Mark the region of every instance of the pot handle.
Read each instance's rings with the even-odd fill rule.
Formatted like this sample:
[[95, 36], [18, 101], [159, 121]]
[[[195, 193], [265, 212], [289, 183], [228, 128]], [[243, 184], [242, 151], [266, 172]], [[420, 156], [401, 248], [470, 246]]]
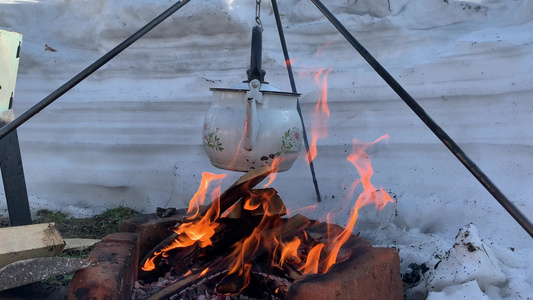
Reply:
[[254, 26], [252, 30], [251, 54], [250, 65], [250, 69], [247, 70], [248, 82], [250, 82], [255, 79], [258, 79], [261, 83], [264, 82], [264, 77], [266, 73], [261, 67], [262, 63], [262, 30], [261, 26]]

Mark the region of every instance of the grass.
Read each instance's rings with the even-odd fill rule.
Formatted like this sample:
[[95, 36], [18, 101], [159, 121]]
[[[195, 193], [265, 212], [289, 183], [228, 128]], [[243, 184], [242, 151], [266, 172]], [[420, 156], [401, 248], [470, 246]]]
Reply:
[[127, 207], [121, 206], [119, 207], [107, 210], [100, 215], [96, 215], [90, 218], [73, 218], [61, 212], [56, 212], [48, 210], [41, 210], [36, 213], [36, 217], [33, 223], [43, 223], [54, 222], [57, 229], [59, 231], [63, 238], [92, 238], [99, 239], [109, 234], [118, 232], [119, 224], [123, 221], [139, 214], [139, 212]]

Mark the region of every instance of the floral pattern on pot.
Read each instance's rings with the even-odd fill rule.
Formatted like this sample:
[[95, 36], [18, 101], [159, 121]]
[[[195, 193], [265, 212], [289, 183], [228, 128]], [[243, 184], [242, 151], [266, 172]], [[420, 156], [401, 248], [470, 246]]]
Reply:
[[213, 149], [216, 151], [220, 151], [221, 153], [224, 149], [217, 134], [219, 130], [219, 128], [215, 128], [215, 130], [210, 130], [210, 124], [206, 123], [204, 123], [204, 130], [203, 143], [204, 147], [208, 147]]
[[292, 153], [296, 153], [299, 152], [302, 142], [300, 129], [296, 127], [292, 127], [294, 128], [287, 130], [284, 134], [282, 138], [282, 143], [281, 148], [279, 152], [274, 155], [279, 156], [282, 154]]

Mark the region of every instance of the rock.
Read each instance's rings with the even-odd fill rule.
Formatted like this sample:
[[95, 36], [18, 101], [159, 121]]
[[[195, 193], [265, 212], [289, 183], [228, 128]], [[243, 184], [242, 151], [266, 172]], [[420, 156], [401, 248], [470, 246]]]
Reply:
[[80, 269], [87, 267], [91, 265], [91, 261], [82, 259], [59, 257], [54, 257], [50, 258], [36, 258], [18, 261], [10, 264], [1, 269], [0, 270], [0, 291], [13, 288], [61, 275], [71, 273]]

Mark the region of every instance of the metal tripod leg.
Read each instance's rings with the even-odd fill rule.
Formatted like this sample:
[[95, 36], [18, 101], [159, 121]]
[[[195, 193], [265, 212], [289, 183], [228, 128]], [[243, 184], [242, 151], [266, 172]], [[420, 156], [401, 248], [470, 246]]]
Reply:
[[[285, 39], [284, 34], [282, 27], [281, 20], [276, 0], [271, 0], [272, 5], [280, 39], [281, 44], [288, 73], [292, 91], [293, 93], [297, 93], [294, 77], [288, 52]], [[300, 105], [299, 98], [297, 101], [297, 110], [301, 120], [303, 131], [303, 137], [305, 146], [308, 153], [309, 151], [309, 144], [305, 126], [303, 117]], [[309, 160], [309, 165], [316, 194], [318, 202], [321, 202], [321, 197], [315, 172], [314, 167], [313, 161]]]
[[529, 219], [504, 195], [490, 179], [464, 152], [446, 132], [435, 122], [431, 118], [424, 110], [410, 95], [387, 71], [350, 33], [319, 0], [311, 0], [324, 15], [373, 68], [385, 81], [415, 113], [441, 141], [472, 174], [524, 229], [533, 238], [533, 225]]
[[[12, 226], [28, 225], [32, 223], [28, 198], [28, 197], [22, 163], [21, 155], [18, 138], [16, 129], [3, 139], [0, 140], [0, 165], [9, 215], [11, 227]], [[4, 124], [0, 120], [0, 125]]]

